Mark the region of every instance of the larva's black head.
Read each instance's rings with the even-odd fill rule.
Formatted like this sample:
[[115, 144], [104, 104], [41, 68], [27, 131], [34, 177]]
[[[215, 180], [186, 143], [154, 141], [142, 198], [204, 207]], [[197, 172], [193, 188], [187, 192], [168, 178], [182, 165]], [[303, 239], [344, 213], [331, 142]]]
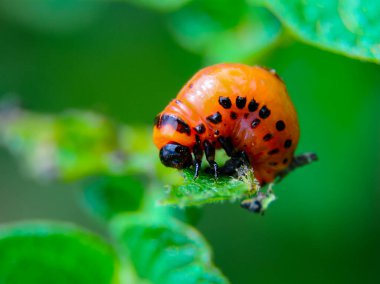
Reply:
[[193, 163], [193, 158], [192, 160], [191, 152], [189, 148], [179, 144], [175, 143], [168, 143], [163, 147], [161, 148], [159, 156], [161, 161], [165, 166], [180, 169], [186, 168], [190, 167]]

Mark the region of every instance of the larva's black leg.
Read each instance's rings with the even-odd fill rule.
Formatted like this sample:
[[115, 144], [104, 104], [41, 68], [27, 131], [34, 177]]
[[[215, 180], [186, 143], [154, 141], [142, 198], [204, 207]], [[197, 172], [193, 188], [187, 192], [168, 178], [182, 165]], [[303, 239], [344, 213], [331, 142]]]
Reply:
[[290, 166], [294, 169], [311, 163], [318, 160], [318, 158], [316, 154], [314, 153], [303, 153], [303, 154], [296, 156], [292, 161]]
[[223, 166], [219, 168], [219, 172], [223, 175], [231, 176], [235, 176], [236, 174], [236, 169], [242, 166], [243, 164], [242, 160], [240, 158], [232, 157], [231, 159], [227, 160]]
[[200, 169], [201, 169], [201, 165], [202, 161], [203, 152], [200, 148], [200, 151], [195, 149], [199, 147], [194, 147], [193, 152], [194, 150], [195, 171], [194, 175], [194, 179], [198, 178]]
[[232, 141], [230, 137], [222, 137], [222, 136], [218, 138], [218, 142], [220, 143], [222, 147], [225, 151], [228, 156], [233, 158], [236, 159], [243, 159], [243, 161], [247, 164], [249, 164], [249, 159], [245, 151], [236, 151], [233, 146]]
[[206, 158], [210, 166], [213, 170], [215, 178], [219, 177], [218, 176], [218, 166], [216, 162], [215, 161], [215, 147], [207, 140], [205, 140], [203, 144], [205, 152]]
[[194, 157], [195, 165], [195, 170], [194, 179], [198, 178], [200, 169], [201, 167], [202, 159], [203, 155], [203, 151], [201, 145], [201, 143], [199, 137], [200, 136], [196, 136], [196, 143], [194, 147], [193, 148]]
[[224, 175], [234, 176], [237, 174], [236, 170], [242, 166], [245, 165], [249, 166], [250, 164], [249, 159], [245, 151], [241, 151], [237, 152], [235, 150], [231, 158], [232, 159], [227, 160], [223, 167], [219, 168], [219, 172]]
[[278, 182], [280, 181], [287, 175], [292, 171], [298, 168], [311, 163], [318, 160], [318, 158], [316, 154], [314, 153], [304, 153], [300, 155], [294, 157], [290, 164], [286, 169], [282, 171], [277, 174], [277, 178], [276, 182]]
[[250, 165], [250, 161], [248, 156], [246, 152], [245, 151], [242, 151], [238, 152], [236, 156], [242, 160], [245, 165]]
[[233, 156], [235, 153], [231, 138], [229, 137], [225, 138], [227, 137], [220, 136], [218, 139], [218, 141], [221, 145], [224, 150], [229, 157]]

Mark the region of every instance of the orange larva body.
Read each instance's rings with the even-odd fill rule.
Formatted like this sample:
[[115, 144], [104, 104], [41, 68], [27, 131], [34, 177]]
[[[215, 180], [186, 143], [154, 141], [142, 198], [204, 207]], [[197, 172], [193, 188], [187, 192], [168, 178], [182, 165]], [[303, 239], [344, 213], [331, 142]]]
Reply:
[[[160, 149], [169, 143], [176, 143], [191, 150], [198, 146], [204, 150], [205, 141], [216, 149], [221, 148], [220, 138], [229, 138], [235, 150], [245, 152], [254, 170], [256, 178], [262, 183], [272, 182], [279, 172], [287, 168], [292, 160], [299, 137], [299, 126], [296, 111], [287, 93], [285, 85], [275, 72], [256, 66], [252, 67], [240, 64], [219, 64], [202, 69], [187, 82], [178, 95], [160, 114], [157, 118], [153, 137], [155, 145]], [[173, 165], [179, 168], [186, 167], [183, 165], [179, 166]]]

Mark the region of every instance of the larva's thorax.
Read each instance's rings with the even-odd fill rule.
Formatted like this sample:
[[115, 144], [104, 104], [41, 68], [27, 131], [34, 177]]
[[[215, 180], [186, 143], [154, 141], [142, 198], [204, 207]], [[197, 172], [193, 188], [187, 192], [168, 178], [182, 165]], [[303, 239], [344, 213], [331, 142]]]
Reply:
[[198, 72], [182, 89], [176, 98], [161, 113], [154, 130], [154, 142], [159, 149], [167, 143], [174, 142], [192, 148], [200, 140], [202, 144], [206, 140], [213, 144], [218, 150], [221, 146], [218, 140], [221, 136], [231, 138], [235, 149], [246, 152], [253, 167], [256, 172], [255, 176], [261, 181], [268, 182], [273, 180], [277, 172], [287, 167], [292, 158], [299, 136], [299, 128], [296, 112], [287, 94], [285, 86], [275, 73], [259, 67], [251, 67], [239, 64], [221, 64], [214, 66], [208, 67]]

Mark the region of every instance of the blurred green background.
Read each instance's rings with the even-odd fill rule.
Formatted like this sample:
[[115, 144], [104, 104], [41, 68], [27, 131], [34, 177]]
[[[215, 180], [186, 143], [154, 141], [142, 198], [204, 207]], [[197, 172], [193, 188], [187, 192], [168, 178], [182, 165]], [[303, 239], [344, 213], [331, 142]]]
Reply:
[[[275, 188], [278, 198], [264, 217], [247, 213], [236, 204], [208, 205], [202, 208], [203, 214], [197, 226], [213, 247], [216, 264], [233, 283], [377, 283], [380, 279], [380, 208], [379, 148], [380, 142], [380, 125], [378, 120], [380, 105], [380, 67], [373, 63], [362, 62], [331, 53], [288, 39], [264, 55], [245, 62], [275, 68], [287, 84], [288, 90], [298, 111], [301, 128], [301, 137], [298, 152], [313, 151], [319, 155], [319, 162], [294, 172]], [[30, 4], [24, 9], [8, 0], [0, 3], [0, 97], [16, 93], [21, 99], [24, 107], [35, 112], [54, 113], [73, 108], [99, 111], [118, 121], [132, 125], [151, 124], [154, 117], [175, 95], [192, 74], [204, 66], [204, 58], [181, 48], [170, 33], [167, 22], [167, 15], [124, 3], [83, 2], [69, 1], [61, 6], [52, 8]], [[0, 223], [37, 218], [73, 221], [105, 235], [104, 225], [89, 217], [81, 208], [77, 184], [41, 184], [25, 175], [10, 154], [2, 149], [0, 153]]]

